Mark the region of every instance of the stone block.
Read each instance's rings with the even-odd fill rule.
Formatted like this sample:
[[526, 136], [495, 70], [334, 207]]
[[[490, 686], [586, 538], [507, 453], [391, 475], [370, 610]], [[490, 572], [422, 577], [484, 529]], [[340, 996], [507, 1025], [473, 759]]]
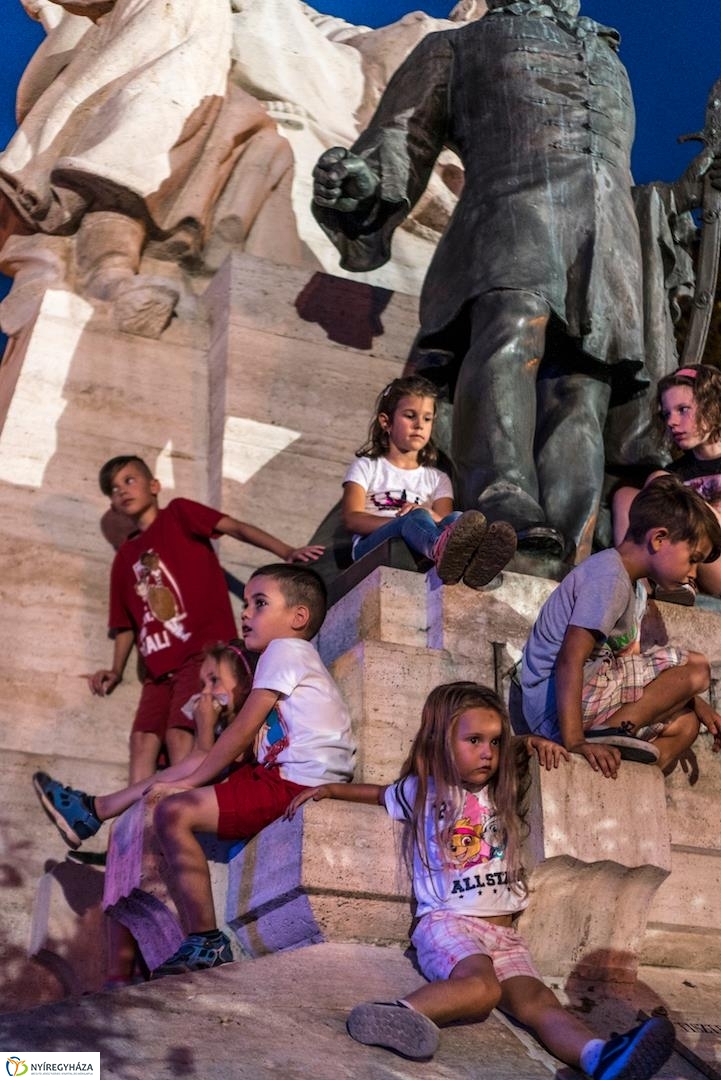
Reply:
[[[636, 976], [649, 910], [655, 894], [671, 870], [670, 838], [666, 822], [663, 774], [654, 767], [624, 762], [614, 782], [594, 772], [583, 759], [574, 756], [556, 770], [544, 771], [531, 761], [531, 786], [529, 794], [527, 858], [531, 871], [529, 904], [518, 924], [543, 975], [564, 977], [572, 973], [585, 978], [632, 983]], [[650, 828], [637, 828], [639, 806], [643, 808], [643, 819], [654, 824]]]
[[[388, 783], [397, 776], [419, 726], [423, 703], [432, 688], [442, 683], [475, 677], [475, 663], [462, 657], [456, 658], [444, 650], [424, 649], [411, 646], [371, 640], [363, 640], [330, 665], [330, 670], [340, 689], [351, 715], [357, 747], [355, 778], [357, 782]], [[412, 578], [423, 579], [420, 575], [405, 575]]]
[[45, 970], [53, 974], [65, 994], [74, 996], [99, 990], [106, 979], [105, 917], [102, 908], [104, 870], [66, 860], [55, 865], [44, 873], [38, 884], [33, 907], [28, 956], [42, 964]]
[[403, 828], [390, 820], [381, 808], [326, 800], [320, 803], [307, 803], [292, 821], [278, 820], [262, 831], [233, 860], [230, 866], [228, 924], [233, 928], [244, 951], [254, 956], [325, 941], [383, 944], [407, 942], [410, 923], [410, 886], [402, 855]]
[[427, 575], [380, 565], [330, 608], [317, 639], [318, 650], [325, 664], [330, 665], [359, 642], [374, 641], [424, 648], [428, 645], [427, 604], [428, 587]]

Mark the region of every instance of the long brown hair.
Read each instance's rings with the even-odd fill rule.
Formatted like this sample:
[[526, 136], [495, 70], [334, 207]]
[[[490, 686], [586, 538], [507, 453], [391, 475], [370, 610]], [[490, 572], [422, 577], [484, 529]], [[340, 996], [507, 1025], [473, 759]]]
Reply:
[[[367, 441], [356, 452], [357, 457], [366, 456], [372, 458], [386, 457], [389, 449], [389, 434], [381, 425], [379, 417], [384, 414], [391, 423], [401, 400], [405, 397], [431, 398], [434, 405], [434, 418], [436, 413], [439, 394], [438, 387], [423, 377], [413, 375], [395, 379], [385, 387], [376, 400], [373, 419], [370, 424]], [[438, 457], [438, 450], [431, 435], [429, 441], [418, 453], [418, 466], [436, 465]]]
[[426, 819], [429, 812], [433, 813], [433, 830], [438, 847], [443, 849], [446, 831], [461, 811], [463, 785], [452, 750], [452, 737], [459, 717], [469, 709], [480, 708], [493, 710], [502, 721], [497, 772], [488, 780], [488, 789], [498, 818], [506, 834], [506, 856], [510, 883], [524, 894], [526, 889], [521, 859], [521, 839], [525, 822], [519, 789], [518, 766], [508, 714], [499, 696], [487, 686], [472, 682], [455, 682], [438, 686], [429, 693], [423, 708], [420, 727], [401, 771], [401, 779], [412, 776], [417, 780], [416, 794], [411, 813], [411, 829], [414, 843], [424, 866], [429, 870], [432, 865], [427, 845]]

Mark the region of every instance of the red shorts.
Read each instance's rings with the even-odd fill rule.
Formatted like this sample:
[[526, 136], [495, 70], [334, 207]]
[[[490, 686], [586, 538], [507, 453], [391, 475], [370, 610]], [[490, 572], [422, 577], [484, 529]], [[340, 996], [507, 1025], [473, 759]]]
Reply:
[[133, 725], [132, 732], [154, 733], [162, 740], [168, 728], [179, 728], [194, 732], [194, 723], [181, 712], [182, 708], [194, 694], [200, 691], [200, 670], [203, 660], [203, 654], [197, 654], [188, 658], [178, 669], [157, 679], [145, 678]]
[[253, 837], [267, 825], [282, 816], [294, 796], [307, 788], [282, 778], [277, 767], [266, 768], [262, 765], [240, 765], [225, 781], [214, 786], [219, 808], [218, 838], [226, 840], [247, 839]]

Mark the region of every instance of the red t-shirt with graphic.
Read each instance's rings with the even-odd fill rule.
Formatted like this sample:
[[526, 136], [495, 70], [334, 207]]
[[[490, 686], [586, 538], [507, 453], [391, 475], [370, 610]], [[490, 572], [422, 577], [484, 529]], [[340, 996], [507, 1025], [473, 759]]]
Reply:
[[138, 649], [152, 678], [158, 678], [176, 669], [189, 657], [202, 651], [206, 646], [234, 638], [237, 634], [224, 575], [210, 541], [217, 533], [214, 528], [223, 516], [221, 512], [191, 500], [178, 498], [162, 509], [149, 527], [127, 539], [117, 553], [111, 571], [109, 624], [111, 635], [132, 628]]

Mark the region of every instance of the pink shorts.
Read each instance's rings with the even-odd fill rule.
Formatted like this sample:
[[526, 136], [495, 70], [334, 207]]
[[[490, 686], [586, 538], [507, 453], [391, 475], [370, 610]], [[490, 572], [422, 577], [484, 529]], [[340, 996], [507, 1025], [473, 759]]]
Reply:
[[277, 767], [266, 768], [262, 765], [245, 764], [235, 769], [226, 780], [214, 786], [219, 808], [219, 821], [217, 834], [220, 839], [230, 840], [251, 838], [267, 825], [282, 816], [294, 796], [307, 788], [282, 778]]
[[436, 981], [448, 979], [459, 962], [473, 955], [488, 956], [492, 962], [499, 983], [518, 975], [540, 979], [523, 938], [511, 927], [496, 925], [479, 916], [458, 915], [447, 911], [434, 911], [421, 918], [412, 936], [412, 943], [416, 949], [419, 965], [427, 980]]
[[181, 710], [191, 697], [200, 690], [200, 670], [203, 660], [203, 654], [197, 654], [188, 658], [178, 669], [156, 679], [148, 677], [144, 681], [133, 725], [132, 732], [143, 732], [156, 734], [162, 740], [168, 728], [180, 728], [194, 732], [194, 723], [185, 716]]
[[[688, 651], [672, 646], [656, 646], [643, 653], [614, 655], [609, 650], [602, 658], [597, 670], [583, 688], [582, 701], [584, 728], [588, 730], [604, 726], [623, 705], [639, 701], [646, 686], [669, 668], [685, 665], [688, 661]], [[636, 733], [647, 739], [659, 734], [663, 725], [653, 724]]]

